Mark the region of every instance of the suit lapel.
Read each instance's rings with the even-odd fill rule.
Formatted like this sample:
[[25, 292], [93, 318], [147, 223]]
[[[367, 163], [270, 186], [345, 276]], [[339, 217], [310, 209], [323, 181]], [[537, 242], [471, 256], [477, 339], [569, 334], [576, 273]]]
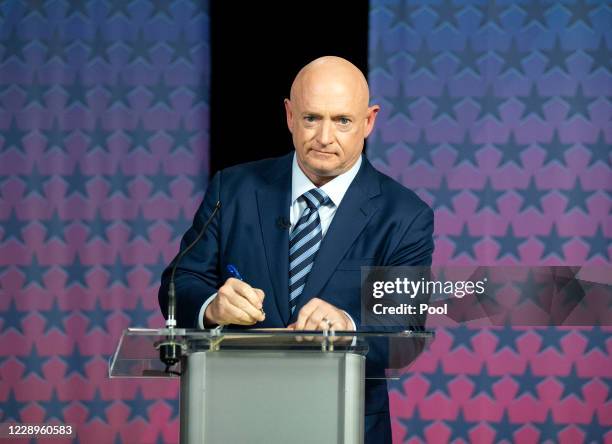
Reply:
[[288, 294], [288, 239], [289, 229], [279, 226], [278, 218], [289, 219], [289, 212], [291, 189], [291, 162], [293, 153], [280, 159], [271, 175], [270, 181], [263, 187], [256, 192], [259, 217], [268, 270], [273, 287], [277, 307], [282, 320], [287, 325], [289, 317]]
[[295, 320], [300, 309], [305, 303], [313, 297], [317, 297], [319, 293], [334, 272], [338, 264], [364, 228], [377, 209], [371, 200], [375, 196], [380, 194], [380, 185], [372, 167], [364, 156], [362, 167], [349, 188], [335, 214], [322, 243], [291, 321]]

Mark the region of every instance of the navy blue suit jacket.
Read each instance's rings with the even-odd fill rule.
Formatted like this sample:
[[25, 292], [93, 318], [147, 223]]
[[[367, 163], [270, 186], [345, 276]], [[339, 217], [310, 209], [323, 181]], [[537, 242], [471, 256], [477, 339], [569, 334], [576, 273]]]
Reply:
[[[181, 249], [194, 240], [218, 200], [222, 206], [203, 237], [193, 250], [183, 257], [176, 271], [177, 322], [180, 327], [197, 328], [197, 316], [204, 301], [218, 289], [229, 276], [226, 270], [226, 264], [235, 264], [248, 284], [265, 292], [264, 307], [266, 319], [252, 327], [283, 327], [295, 321], [301, 307], [314, 297], [318, 297], [349, 313], [359, 329], [361, 318], [360, 289], [360, 267], [368, 265], [390, 266], [411, 265], [430, 265], [433, 248], [433, 212], [416, 194], [374, 169], [365, 156], [359, 171], [346, 193], [322, 242], [314, 264], [294, 314], [290, 316], [288, 288], [288, 228], [278, 220], [289, 220], [292, 153], [282, 157], [252, 162], [225, 169], [214, 175], [192, 225], [182, 240]], [[169, 267], [163, 274], [159, 296], [160, 306], [166, 316]], [[383, 399], [371, 403], [366, 393], [366, 412], [384, 411], [387, 405], [385, 389]]]

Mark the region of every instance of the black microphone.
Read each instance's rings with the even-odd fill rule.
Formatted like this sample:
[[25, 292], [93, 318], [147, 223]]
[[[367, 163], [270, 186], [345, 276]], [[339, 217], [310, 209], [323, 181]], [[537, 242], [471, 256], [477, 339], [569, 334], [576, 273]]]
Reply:
[[180, 360], [181, 354], [179, 350], [182, 350], [180, 344], [173, 340], [174, 330], [176, 326], [176, 321], [175, 317], [176, 309], [175, 274], [180, 261], [200, 240], [221, 206], [221, 202], [217, 201], [211, 214], [196, 237], [177, 257], [172, 267], [168, 292], [168, 317], [165, 324], [166, 328], [170, 330], [170, 338], [160, 345], [160, 359], [166, 366], [166, 372], [168, 372], [170, 367], [174, 365]]
[[286, 219], [285, 217], [279, 216], [276, 220], [277, 227], [281, 229], [289, 229], [291, 226], [290, 220]]

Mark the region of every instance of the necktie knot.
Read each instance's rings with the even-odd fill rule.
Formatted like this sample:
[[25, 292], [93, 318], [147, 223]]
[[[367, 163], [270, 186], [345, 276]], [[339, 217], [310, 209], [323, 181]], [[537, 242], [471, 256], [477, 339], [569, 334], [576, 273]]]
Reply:
[[317, 210], [321, 206], [326, 204], [331, 200], [324, 191], [318, 188], [314, 188], [302, 194], [301, 197], [306, 203], [308, 207], [312, 210]]

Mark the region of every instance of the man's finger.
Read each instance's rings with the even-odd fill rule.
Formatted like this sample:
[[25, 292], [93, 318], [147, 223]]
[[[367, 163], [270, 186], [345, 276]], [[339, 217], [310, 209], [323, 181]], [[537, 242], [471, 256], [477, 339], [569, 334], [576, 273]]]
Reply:
[[316, 308], [316, 301], [313, 299], [303, 306], [299, 312], [295, 327], [296, 330], [305, 330], [305, 327], [311, 314]]
[[247, 312], [234, 305], [228, 304], [224, 307], [226, 316], [228, 319], [228, 323], [232, 324], [245, 325], [251, 325], [256, 323], [257, 319], [252, 316]]
[[239, 309], [249, 315], [255, 322], [259, 321], [263, 321], [265, 317], [261, 310], [252, 304], [249, 300], [245, 298], [241, 295], [236, 293], [236, 294], [228, 298], [228, 302], [233, 306]]
[[263, 298], [257, 293], [255, 289], [246, 283], [242, 281], [233, 278], [229, 278], [232, 279], [231, 286], [237, 294], [248, 300], [251, 305], [259, 310], [262, 308], [262, 304]]

